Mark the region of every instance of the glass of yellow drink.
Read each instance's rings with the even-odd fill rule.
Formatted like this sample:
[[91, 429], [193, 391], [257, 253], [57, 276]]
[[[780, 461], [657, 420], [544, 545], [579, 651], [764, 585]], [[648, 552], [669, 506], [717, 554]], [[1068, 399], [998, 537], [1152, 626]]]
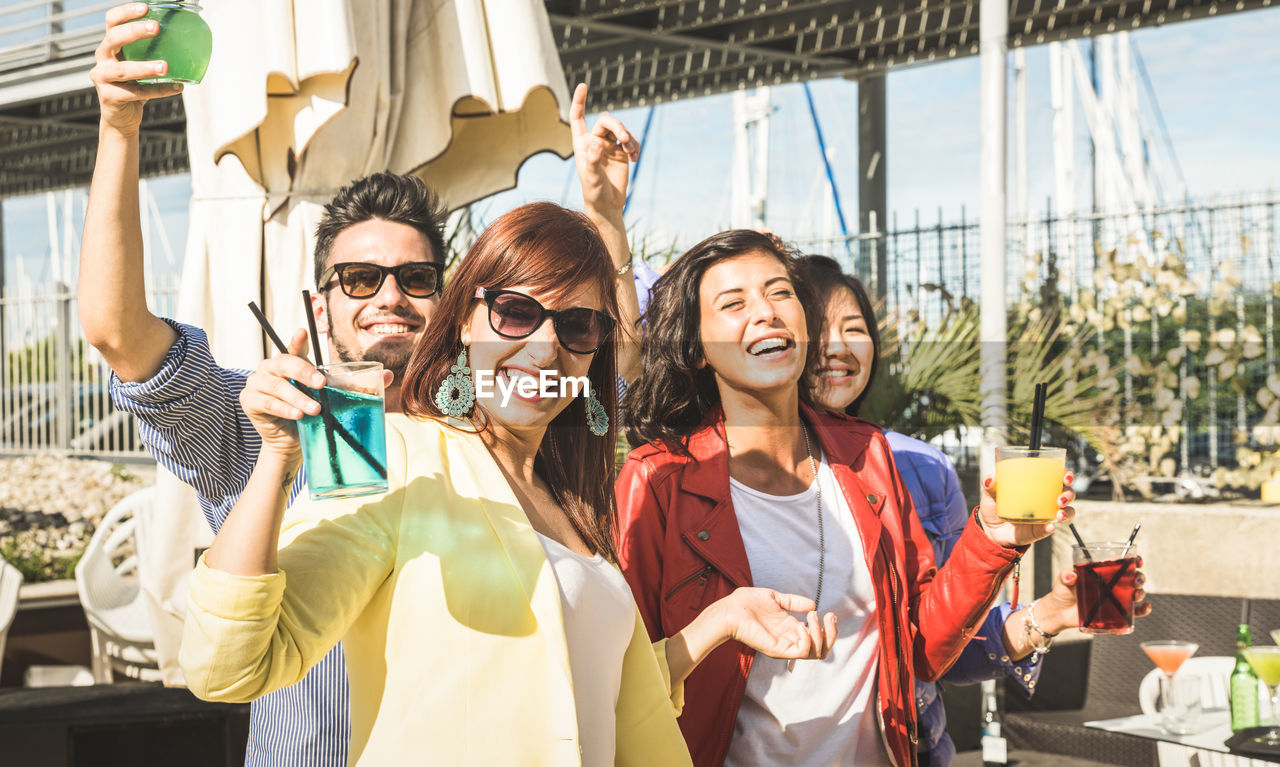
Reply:
[[1064, 448], [1034, 448], [1014, 446], [1000, 446], [995, 449], [995, 468], [997, 515], [1003, 520], [1024, 523], [1042, 523], [1054, 521], [1059, 509], [1057, 499], [1062, 492], [1066, 452]]

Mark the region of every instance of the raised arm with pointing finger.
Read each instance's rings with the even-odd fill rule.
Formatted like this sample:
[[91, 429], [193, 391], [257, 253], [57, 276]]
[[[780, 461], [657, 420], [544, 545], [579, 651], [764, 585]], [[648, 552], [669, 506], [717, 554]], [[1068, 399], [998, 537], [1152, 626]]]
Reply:
[[587, 85], [579, 84], [575, 90], [570, 111], [575, 163], [584, 198], [584, 211], [599, 230], [617, 270], [616, 289], [620, 315], [619, 319], [618, 374], [628, 382], [638, 374], [639, 352], [637, 329], [639, 306], [631, 264], [632, 257], [623, 219], [631, 163], [639, 159], [640, 143], [621, 122], [607, 113], [601, 115], [590, 130], [586, 120]]

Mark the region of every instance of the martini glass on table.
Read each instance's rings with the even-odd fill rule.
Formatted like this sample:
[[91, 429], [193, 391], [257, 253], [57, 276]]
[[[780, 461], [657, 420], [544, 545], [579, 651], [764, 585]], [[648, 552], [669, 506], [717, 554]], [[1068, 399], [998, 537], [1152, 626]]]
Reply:
[[1258, 677], [1267, 687], [1270, 698], [1271, 708], [1272, 728], [1262, 736], [1255, 738], [1254, 742], [1261, 743], [1271, 747], [1280, 746], [1280, 675], [1280, 646], [1254, 646], [1243, 649], [1243, 654]]
[[1162, 726], [1166, 731], [1175, 734], [1186, 734], [1180, 731], [1186, 728], [1178, 720], [1177, 712], [1182, 708], [1174, 698], [1173, 677], [1184, 662], [1198, 650], [1198, 643], [1176, 640], [1143, 641], [1140, 646], [1165, 677], [1160, 687]]

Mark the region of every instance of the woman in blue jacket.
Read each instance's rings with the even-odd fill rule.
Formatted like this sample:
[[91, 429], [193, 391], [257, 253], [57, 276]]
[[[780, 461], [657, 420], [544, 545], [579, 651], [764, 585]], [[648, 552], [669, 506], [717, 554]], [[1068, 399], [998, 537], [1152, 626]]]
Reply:
[[[814, 401], [829, 410], [856, 416], [868, 393], [877, 365], [880, 342], [876, 318], [866, 289], [859, 280], [844, 273], [837, 262], [825, 256], [806, 256], [799, 260], [826, 314], [825, 339], [815, 379]], [[1040, 661], [1054, 636], [1065, 628], [1079, 626], [1074, 590], [1075, 573], [1070, 568], [1061, 572], [1051, 592], [1028, 605], [1015, 607], [1007, 602], [993, 607], [975, 639], [971, 641], [944, 679], [959, 685], [1009, 675], [1029, 697], [1035, 691], [1041, 667]], [[944, 453], [924, 442], [890, 430], [884, 430], [894, 457], [922, 525], [933, 545], [938, 567], [947, 559], [968, 518], [968, 509], [954, 468]], [[921, 726], [920, 765], [947, 767], [955, 757], [955, 747], [947, 733], [945, 711], [935, 683], [917, 682], [916, 697]], [[1142, 615], [1151, 608], [1143, 603], [1137, 610]]]

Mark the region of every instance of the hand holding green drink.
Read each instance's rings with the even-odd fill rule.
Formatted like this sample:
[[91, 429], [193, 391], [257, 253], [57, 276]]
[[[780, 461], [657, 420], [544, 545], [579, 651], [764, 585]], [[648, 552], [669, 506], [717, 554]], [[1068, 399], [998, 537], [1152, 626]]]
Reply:
[[155, 77], [139, 78], [139, 82], [149, 84], [182, 83], [199, 83], [204, 77], [212, 51], [212, 38], [209, 26], [199, 15], [202, 6], [194, 2], [161, 2], [149, 1], [145, 17], [147, 23], [154, 24], [155, 33], [149, 37], [124, 45], [120, 51], [124, 60], [140, 62], [160, 60], [168, 64], [166, 72]]

